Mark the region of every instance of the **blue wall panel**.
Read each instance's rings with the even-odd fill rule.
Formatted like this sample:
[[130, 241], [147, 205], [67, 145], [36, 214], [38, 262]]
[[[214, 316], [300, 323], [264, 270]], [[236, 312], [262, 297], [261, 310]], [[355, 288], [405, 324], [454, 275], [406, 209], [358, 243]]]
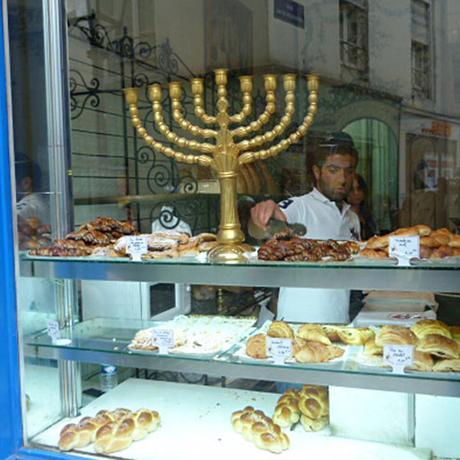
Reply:
[[5, 57], [3, 17], [3, 11], [0, 26], [0, 172], [0, 303], [0, 412], [4, 422], [0, 431], [0, 459], [8, 458], [22, 445], [20, 399], [20, 388], [18, 364], [18, 347], [15, 284], [15, 265], [13, 235], [12, 203], [10, 171], [8, 129], [7, 90], [5, 72], [6, 66]]

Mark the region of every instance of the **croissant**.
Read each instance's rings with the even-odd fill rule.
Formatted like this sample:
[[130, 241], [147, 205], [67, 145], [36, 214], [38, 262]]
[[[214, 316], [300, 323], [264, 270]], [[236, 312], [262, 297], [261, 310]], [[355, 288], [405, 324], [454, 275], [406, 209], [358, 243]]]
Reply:
[[456, 341], [450, 338], [440, 335], [434, 334], [423, 336], [423, 338], [418, 342], [416, 349], [418, 351], [426, 352], [439, 357], [443, 358], [458, 359], [460, 352], [460, 347]]
[[268, 336], [276, 338], [294, 338], [294, 332], [290, 325], [283, 321], [273, 321], [270, 326], [267, 333]]
[[451, 333], [447, 325], [443, 322], [439, 320], [425, 319], [427, 320], [421, 320], [412, 326], [411, 329], [417, 337], [418, 339], [422, 339], [426, 336], [432, 334], [442, 335], [446, 337], [451, 338]]
[[375, 344], [382, 347], [385, 345], [415, 345], [417, 338], [413, 332], [409, 329], [401, 326], [385, 325], [381, 329], [375, 339]]
[[266, 335], [261, 333], [262, 334], [257, 334], [249, 338], [246, 345], [246, 354], [251, 357], [257, 359], [264, 359], [268, 358], [267, 349], [267, 344]]
[[329, 421], [328, 417], [327, 416], [321, 417], [317, 419], [312, 419], [302, 414], [300, 418], [300, 422], [305, 430], [306, 431], [310, 432], [314, 432], [319, 431], [323, 429], [328, 425]]
[[338, 329], [337, 333], [341, 341], [349, 345], [362, 345], [369, 339], [374, 336], [374, 332], [368, 328], [350, 328], [344, 327], [339, 329]]
[[430, 353], [423, 352], [415, 350], [413, 358], [413, 364], [410, 368], [411, 370], [415, 370], [424, 372], [428, 372], [432, 370], [434, 362], [432, 357]]
[[296, 335], [301, 338], [308, 341], [318, 342], [326, 345], [330, 345], [331, 341], [328, 337], [326, 333], [320, 325], [316, 324], [303, 324], [299, 329]]
[[432, 370], [435, 372], [460, 372], [460, 359], [444, 359], [439, 361], [434, 365]]
[[330, 360], [330, 351], [327, 345], [317, 342], [309, 342], [305, 341], [305, 343], [300, 348], [294, 347], [294, 357], [297, 362], [304, 363], [315, 363], [326, 362]]

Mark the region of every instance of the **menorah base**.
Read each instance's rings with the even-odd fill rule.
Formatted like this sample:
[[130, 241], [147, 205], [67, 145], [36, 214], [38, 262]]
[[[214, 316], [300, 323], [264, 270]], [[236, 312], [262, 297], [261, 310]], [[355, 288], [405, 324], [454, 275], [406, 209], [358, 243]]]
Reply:
[[243, 263], [247, 262], [247, 256], [244, 254], [248, 252], [248, 245], [243, 243], [244, 244], [220, 244], [218, 245], [208, 252], [208, 261], [216, 263]]

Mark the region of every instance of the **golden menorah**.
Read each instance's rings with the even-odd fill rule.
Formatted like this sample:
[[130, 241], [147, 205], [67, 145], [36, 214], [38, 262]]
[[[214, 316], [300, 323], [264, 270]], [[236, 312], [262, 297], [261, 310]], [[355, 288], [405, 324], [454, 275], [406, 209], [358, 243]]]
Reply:
[[[256, 120], [242, 127], [241, 123], [251, 115], [253, 108], [253, 76], [243, 76], [239, 77], [243, 104], [241, 111], [232, 115], [228, 114], [229, 105], [227, 94], [228, 69], [215, 69], [215, 79], [217, 90], [217, 113], [214, 117], [206, 113], [204, 106], [204, 78], [191, 78], [191, 89], [194, 101], [194, 113], [206, 125], [217, 125], [218, 129], [203, 128], [192, 123], [185, 118], [182, 104], [183, 90], [180, 82], [169, 82], [169, 94], [172, 104], [173, 117], [182, 129], [204, 139], [215, 139], [214, 143], [202, 142], [182, 137], [173, 132], [164, 121], [162, 102], [163, 97], [161, 84], [148, 85], [148, 94], [152, 104], [154, 120], [158, 129], [170, 143], [189, 150], [199, 152], [199, 154], [188, 154], [177, 151], [156, 140], [148, 133], [139, 116], [138, 106], [139, 88], [125, 88], [125, 95], [134, 127], [147, 144], [154, 149], [179, 162], [199, 165], [212, 168], [216, 172], [220, 185], [221, 194], [220, 205], [220, 224], [217, 238], [219, 243], [209, 254], [209, 260], [216, 262], [240, 262], [245, 260], [244, 234], [241, 230], [237, 207], [237, 179], [240, 166], [245, 164], [275, 156], [284, 151], [292, 144], [298, 143], [307, 132], [312, 123], [317, 109], [318, 87], [318, 76], [308, 75], [309, 104], [308, 111], [303, 121], [293, 133], [268, 148], [255, 150], [282, 135], [291, 123], [295, 112], [296, 75], [292, 74], [283, 75], [283, 83], [285, 94], [285, 107], [283, 115], [273, 129], [256, 135], [269, 120], [276, 110], [277, 75], [272, 74], [264, 75], [264, 86], [266, 94], [266, 107]], [[252, 137], [235, 143], [234, 139], [247, 137], [254, 133]], [[237, 123], [241, 126], [230, 129], [230, 125]]]

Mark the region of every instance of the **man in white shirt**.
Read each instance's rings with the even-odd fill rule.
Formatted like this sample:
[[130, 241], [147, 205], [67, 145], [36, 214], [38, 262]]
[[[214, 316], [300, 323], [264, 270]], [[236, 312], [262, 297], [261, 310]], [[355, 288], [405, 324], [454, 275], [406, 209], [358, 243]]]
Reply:
[[[311, 192], [303, 196], [290, 198], [278, 204], [271, 200], [259, 203], [251, 209], [252, 223], [264, 229], [271, 217], [291, 223], [302, 223], [308, 228], [306, 237], [314, 239], [331, 239], [342, 240], [359, 239], [360, 231], [359, 217], [350, 209], [350, 205], [344, 201], [352, 187], [358, 155], [350, 137], [344, 133], [338, 133], [325, 139], [316, 152], [313, 170], [315, 185]], [[281, 288], [278, 301], [277, 319], [300, 322], [346, 323], [349, 321], [349, 305], [350, 291], [333, 289]]]

